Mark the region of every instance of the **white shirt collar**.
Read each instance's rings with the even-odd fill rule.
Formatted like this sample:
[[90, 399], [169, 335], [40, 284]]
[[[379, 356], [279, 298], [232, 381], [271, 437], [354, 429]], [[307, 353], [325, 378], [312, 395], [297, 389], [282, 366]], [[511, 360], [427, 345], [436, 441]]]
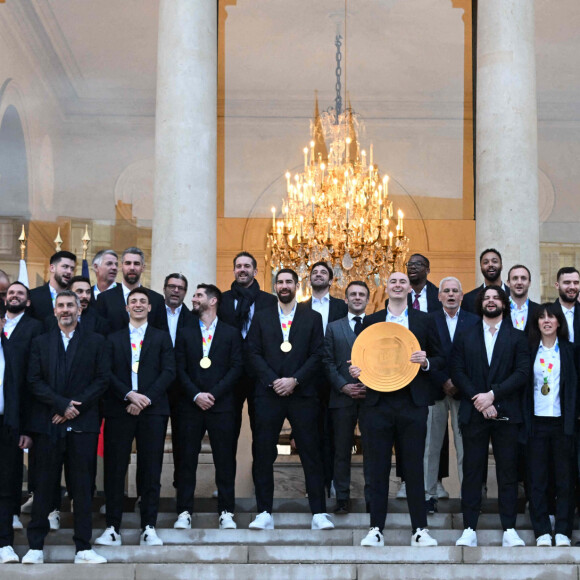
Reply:
[[145, 333], [148, 325], [148, 322], [144, 322], [146, 323], [141, 326], [136, 328], [130, 322], [129, 324], [129, 328], [130, 334], [136, 334], [140, 336], [144, 336]]
[[459, 307], [455, 314], [455, 316], [450, 316], [444, 308], [443, 311], [445, 315], [445, 317], [450, 320], [457, 320], [459, 315], [460, 309]]
[[365, 315], [367, 315], [363, 312], [362, 314], [355, 314], [348, 312], [348, 319], [349, 321], [353, 320], [355, 316], [358, 316], [362, 319], [360, 320], [364, 320]]
[[172, 311], [170, 307], [166, 305], [166, 310], [168, 315], [173, 316], [177, 316], [180, 314], [183, 304], [182, 304], [174, 310], [176, 311], [174, 312]]
[[[482, 321], [483, 323], [483, 327], [485, 331], [490, 331], [488, 330], [492, 327], [486, 323], [484, 322], [486, 321]], [[501, 325], [503, 321], [503, 319], [502, 319], [495, 325], [496, 331], [499, 331]]]
[[314, 297], [313, 295], [312, 300], [313, 304], [314, 302], [321, 303], [321, 304], [330, 302], [330, 296], [328, 291], [323, 297], [319, 299]]

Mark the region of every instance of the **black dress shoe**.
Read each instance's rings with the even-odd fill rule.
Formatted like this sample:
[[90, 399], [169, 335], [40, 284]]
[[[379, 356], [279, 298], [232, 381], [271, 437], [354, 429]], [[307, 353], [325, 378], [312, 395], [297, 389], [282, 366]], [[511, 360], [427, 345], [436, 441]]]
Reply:
[[337, 505], [334, 512], [337, 515], [344, 515], [349, 513], [350, 511], [350, 504], [349, 500], [337, 500]]
[[437, 506], [437, 498], [432, 497], [428, 500], [425, 501], [425, 505], [426, 511], [428, 515], [432, 515], [438, 511]]

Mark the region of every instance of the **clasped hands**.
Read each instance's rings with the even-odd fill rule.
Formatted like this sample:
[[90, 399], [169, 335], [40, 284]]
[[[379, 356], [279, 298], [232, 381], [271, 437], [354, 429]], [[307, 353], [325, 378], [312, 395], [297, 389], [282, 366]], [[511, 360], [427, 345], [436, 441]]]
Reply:
[[272, 385], [274, 392], [278, 395], [283, 397], [290, 396], [293, 392], [297, 384], [296, 380], [292, 377], [285, 378], [279, 378], [273, 381]]
[[81, 412], [75, 407], [83, 404], [77, 401], [71, 400], [68, 405], [63, 415], [55, 414], [52, 419], [52, 424], [61, 424], [67, 421], [67, 420], [71, 420], [78, 416]]
[[136, 416], [140, 414], [142, 410], [151, 404], [150, 399], [146, 396], [135, 391], [132, 391], [125, 396], [130, 403], [126, 408], [127, 413]]
[[494, 400], [494, 395], [492, 391], [476, 394], [472, 399], [474, 406], [477, 411], [481, 412], [485, 419], [492, 419], [497, 417], [497, 410], [493, 404]]

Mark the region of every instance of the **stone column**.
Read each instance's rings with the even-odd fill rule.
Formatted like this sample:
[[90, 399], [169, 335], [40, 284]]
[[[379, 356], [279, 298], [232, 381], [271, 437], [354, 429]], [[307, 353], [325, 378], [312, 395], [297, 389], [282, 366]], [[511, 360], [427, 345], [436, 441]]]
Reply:
[[[481, 251], [488, 247], [495, 247], [502, 253], [505, 279], [509, 268], [518, 262], [526, 265], [532, 273], [531, 298], [539, 300], [540, 271], [538, 192], [536, 79], [535, 56], [534, 0], [483, 0], [478, 3], [477, 28], [477, 100], [476, 123], [476, 236], [477, 260]], [[479, 261], [475, 269], [480, 277]]]
[[159, 19], [155, 152], [156, 161], [152, 253], [152, 288], [160, 292], [164, 277], [171, 272], [181, 272], [187, 276], [191, 286], [201, 282], [216, 283], [217, 97], [217, 0], [160, 0]]

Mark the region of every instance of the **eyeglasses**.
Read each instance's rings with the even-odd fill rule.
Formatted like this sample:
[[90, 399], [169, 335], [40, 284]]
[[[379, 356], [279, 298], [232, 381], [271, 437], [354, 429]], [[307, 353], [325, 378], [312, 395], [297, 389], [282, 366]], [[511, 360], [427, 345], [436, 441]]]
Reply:
[[183, 292], [187, 291], [186, 290], [185, 286], [183, 286], [172, 284], [167, 284], [166, 287], [167, 288], [173, 291], [175, 290]]
[[413, 261], [411, 262], [407, 262], [405, 265], [407, 269], [417, 269], [426, 268], [427, 266], [424, 262], [418, 261]]

